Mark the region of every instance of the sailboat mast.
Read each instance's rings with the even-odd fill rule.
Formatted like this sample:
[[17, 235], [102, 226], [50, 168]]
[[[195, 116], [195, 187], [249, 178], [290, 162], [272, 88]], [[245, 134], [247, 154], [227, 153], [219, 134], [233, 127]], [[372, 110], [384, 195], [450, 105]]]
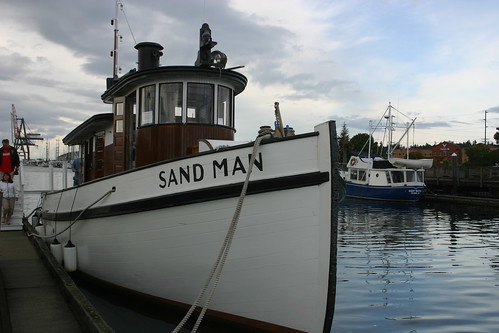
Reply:
[[[409, 159], [409, 138], [410, 134], [409, 136], [409, 131], [407, 131], [407, 137], [406, 152], [406, 159]], [[408, 125], [407, 128], [411, 128], [410, 127], [409, 123], [406, 124]]]
[[393, 125], [392, 121], [391, 108], [392, 110], [391, 102], [389, 102], [388, 111], [388, 138], [387, 157], [390, 158], [391, 158], [391, 149], [392, 143]]
[[369, 144], [368, 149], [368, 157], [370, 160], [371, 156], [371, 148], [372, 142], [371, 137], [372, 139], [372, 121], [369, 121], [369, 131], [368, 146]]

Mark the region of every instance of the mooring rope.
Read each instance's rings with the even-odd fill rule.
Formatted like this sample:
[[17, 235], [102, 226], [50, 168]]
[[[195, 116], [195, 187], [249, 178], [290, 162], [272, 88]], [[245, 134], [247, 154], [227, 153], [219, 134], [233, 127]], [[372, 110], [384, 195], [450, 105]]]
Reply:
[[113, 192], [115, 192], [117, 188], [113, 187], [112, 189], [108, 191], [94, 202], [88, 206], [78, 215], [74, 221], [70, 223], [70, 225], [63, 230], [58, 233], [52, 235], [44, 236], [32, 233], [29, 233], [28, 236], [32, 236], [44, 239], [49, 238], [56, 237], [72, 227], [72, 225], [76, 223], [83, 214], [89, 209], [103, 199]]
[[257, 138], [254, 143], [246, 177], [236, 207], [232, 220], [226, 235], [225, 239], [215, 263], [203, 288], [200, 292], [187, 313], [172, 333], [178, 333], [183, 327], [199, 304], [201, 300], [204, 296], [215, 274], [214, 281], [203, 307], [191, 332], [197, 332], [198, 329], [210, 303], [219, 282], [222, 271], [227, 258], [239, 219], [240, 214], [247, 190], [252, 169], [256, 158], [256, 154], [262, 140], [271, 136], [270, 132], [262, 132]]

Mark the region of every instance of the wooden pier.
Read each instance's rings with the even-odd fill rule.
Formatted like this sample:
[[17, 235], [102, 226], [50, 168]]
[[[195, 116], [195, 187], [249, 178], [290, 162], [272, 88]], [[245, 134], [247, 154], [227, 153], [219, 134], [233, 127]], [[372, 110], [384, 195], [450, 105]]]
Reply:
[[499, 199], [499, 167], [476, 167], [474, 168], [461, 166], [454, 168], [450, 166], [446, 167], [440, 166], [435, 166], [425, 172], [425, 183], [428, 189], [437, 194], [452, 195], [495, 199]]
[[28, 238], [26, 232], [35, 232], [26, 219], [23, 225], [26, 231], [1, 231], [0, 236], [0, 333], [21, 332], [113, 332], [78, 288], [69, 276], [57, 262], [46, 245], [40, 239]]

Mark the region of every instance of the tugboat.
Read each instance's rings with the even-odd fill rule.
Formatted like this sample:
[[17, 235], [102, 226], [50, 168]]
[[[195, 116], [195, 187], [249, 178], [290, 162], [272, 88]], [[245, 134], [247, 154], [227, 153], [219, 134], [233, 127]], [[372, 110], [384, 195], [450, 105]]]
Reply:
[[215, 322], [239, 332], [330, 332], [334, 310], [337, 212], [341, 181], [339, 170], [335, 121], [318, 124], [313, 132], [295, 135], [279, 130], [281, 135], [274, 135], [272, 130], [261, 130], [254, 141], [241, 144], [234, 141], [235, 125], [235, 97], [245, 89], [248, 78], [232, 69], [225, 69], [226, 57], [222, 52], [210, 50], [215, 46], [208, 23], [200, 28], [200, 48], [194, 66], [159, 66], [163, 48], [159, 43], [143, 42], [134, 46], [138, 51], [138, 68], [122, 76], [109, 78], [102, 100], [112, 105], [112, 113], [94, 115], [70, 132], [63, 140], [65, 144], [80, 147], [82, 172], [80, 184], [63, 190], [44, 193], [39, 214], [46, 236], [55, 237], [68, 247], [76, 246], [76, 269], [82, 274], [109, 286], [180, 309], [185, 316], [177, 328], [192, 325], [187, 319], [199, 309], [197, 324]]

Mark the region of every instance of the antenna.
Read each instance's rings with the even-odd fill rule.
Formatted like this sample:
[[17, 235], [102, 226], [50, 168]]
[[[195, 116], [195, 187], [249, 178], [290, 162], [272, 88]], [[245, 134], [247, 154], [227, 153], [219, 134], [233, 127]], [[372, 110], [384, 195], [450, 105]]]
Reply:
[[488, 111], [486, 110], [485, 109], [484, 114], [485, 114], [484, 123], [485, 130], [484, 137], [484, 144], [487, 145], [487, 115]]
[[113, 20], [111, 20], [111, 25], [115, 26], [114, 27], [114, 44], [113, 51], [111, 51], [111, 55], [113, 58], [113, 78], [117, 78], [118, 70], [118, 31], [119, 33], [118, 24], [118, 14], [119, 8], [123, 6], [120, 2], [119, 0], [116, 0], [115, 11], [115, 16]]

